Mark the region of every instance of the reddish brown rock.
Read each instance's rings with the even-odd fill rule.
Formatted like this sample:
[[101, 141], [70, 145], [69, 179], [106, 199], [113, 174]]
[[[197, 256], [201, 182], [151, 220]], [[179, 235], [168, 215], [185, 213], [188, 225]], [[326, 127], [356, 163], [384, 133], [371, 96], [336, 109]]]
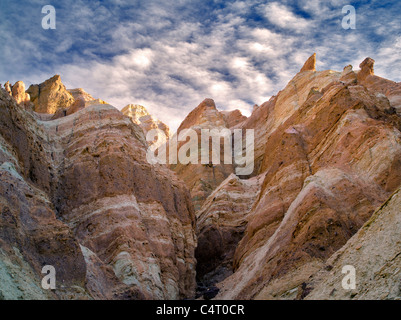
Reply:
[[[22, 108], [4, 91], [0, 89], [0, 213], [0, 277], [2, 284], [0, 291], [2, 297], [6, 299], [54, 299], [58, 298], [67, 299], [85, 299], [90, 297], [85, 288], [85, 280], [86, 266], [77, 240], [72, 231], [67, 225], [56, 218], [56, 212], [47, 191], [50, 190], [53, 167], [45, 146], [46, 134], [31, 115]], [[56, 270], [57, 290], [53, 291], [43, 290], [41, 285], [42, 277], [41, 268], [46, 265], [52, 265]]]
[[[163, 299], [175, 299], [190, 298], [195, 295], [195, 216], [189, 194], [183, 183], [165, 166], [153, 166], [147, 163], [145, 155], [147, 146], [141, 129], [115, 108], [105, 104], [91, 105], [69, 116], [46, 121], [17, 107], [3, 90], [0, 129], [2, 145], [0, 157], [1, 162], [2, 214], [0, 238], [0, 250], [6, 264], [0, 272], [12, 288], [5, 297], [11, 298], [20, 294], [26, 298]], [[44, 292], [40, 287], [41, 271], [40, 266], [46, 262], [55, 265], [60, 285], [54, 294]], [[9, 274], [18, 270], [17, 257], [24, 267], [22, 280], [12, 278]], [[19, 288], [24, 281], [29, 281], [29, 286], [21, 292]]]
[[[264, 122], [259, 131], [266, 135], [259, 144], [260, 163], [257, 173], [266, 173], [261, 189], [260, 194], [246, 218], [246, 228], [233, 257], [234, 273], [219, 284], [220, 291], [217, 298], [230, 299], [247, 299], [298, 298], [303, 296], [302, 283], [321, 268], [325, 261], [346, 243], [350, 238], [369, 218], [374, 211], [401, 183], [401, 120], [391, 109], [389, 99], [358, 83], [349, 68], [342, 73], [324, 72], [310, 79], [309, 73], [299, 73], [282, 92], [255, 110], [242, 127], [256, 126]], [[217, 229], [217, 225], [224, 224], [224, 220], [214, 222], [209, 228]], [[292, 101], [294, 108], [288, 108]], [[299, 84], [294, 91], [294, 83]], [[345, 76], [349, 77], [347, 81], [343, 81]]]
[[362, 81], [366, 79], [366, 77], [371, 76], [369, 75], [374, 75], [374, 65], [375, 61], [372, 59], [368, 57], [359, 65], [360, 69], [360, 70], [358, 73], [358, 81]]
[[310, 57], [309, 57], [307, 61], [306, 61], [304, 65], [301, 69], [300, 72], [311, 71], [316, 71], [316, 53], [315, 53]]
[[55, 205], [60, 215], [72, 228], [81, 244], [96, 254], [99, 259], [112, 268], [119, 281], [149, 299], [175, 299], [189, 297], [194, 294], [195, 285], [194, 281], [195, 269], [194, 250], [195, 246], [194, 229], [194, 215], [189, 196], [183, 184], [165, 167], [154, 167], [146, 162], [146, 145], [139, 127], [134, 124], [120, 112], [110, 105], [93, 105], [66, 117], [47, 123], [48, 132], [53, 136], [54, 142], [64, 152], [54, 155], [60, 174], [57, 188], [54, 195]]
[[309, 97], [312, 89], [318, 92], [322, 91], [328, 86], [338, 81], [341, 77], [341, 73], [329, 70], [325, 71], [307, 72], [299, 73], [288, 83], [286, 87], [275, 96], [271, 97], [271, 99], [255, 109], [252, 113], [238, 128], [245, 129], [253, 129], [255, 132], [255, 169], [252, 175], [257, 175], [260, 171], [260, 166], [266, 150], [266, 145], [268, 137], [283, 123], [301, 107]]
[[234, 110], [232, 111], [222, 111], [221, 114], [223, 114], [224, 119], [228, 128], [231, 128], [239, 126], [248, 118], [242, 114], [240, 110]]
[[198, 245], [196, 250], [197, 268], [197, 279], [205, 286], [209, 287], [222, 280], [232, 274], [233, 270], [232, 264], [234, 253], [237, 247], [238, 243], [243, 237], [246, 226], [247, 217], [259, 193], [264, 176], [263, 175], [246, 180], [239, 179], [235, 174], [231, 174], [206, 200], [197, 214], [197, 223]]
[[[234, 172], [234, 166], [231, 164], [223, 164], [224, 154], [224, 148], [222, 144], [220, 147], [220, 164], [206, 164], [201, 164], [200, 158], [201, 154], [201, 129], [228, 129], [225, 117], [222, 113], [218, 111], [212, 99], [205, 99], [200, 105], [190, 112], [178, 128], [176, 135], [179, 135], [182, 130], [191, 129], [196, 131], [198, 138], [198, 160], [195, 159], [196, 164], [187, 165], [179, 163], [170, 165], [171, 169], [175, 171], [180, 178], [184, 181], [190, 190], [195, 210], [199, 210], [202, 204], [205, 200], [217, 186], [227, 178], [230, 174]], [[178, 150], [182, 145], [186, 142], [178, 143]]]
[[400, 115], [401, 113], [401, 83], [397, 83], [393, 81], [374, 75], [373, 71], [374, 61], [373, 59], [367, 58], [361, 64], [361, 70], [358, 74], [358, 81], [373, 93], [378, 96], [384, 97], [388, 99], [393, 110], [388, 112], [395, 112]]

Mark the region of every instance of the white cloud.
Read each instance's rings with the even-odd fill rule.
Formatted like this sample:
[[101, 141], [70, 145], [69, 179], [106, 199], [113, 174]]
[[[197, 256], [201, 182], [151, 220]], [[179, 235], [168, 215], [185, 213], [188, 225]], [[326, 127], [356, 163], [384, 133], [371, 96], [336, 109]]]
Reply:
[[273, 2], [261, 6], [261, 10], [262, 10], [266, 18], [273, 24], [281, 28], [293, 30], [297, 32], [305, 32], [311, 25], [309, 21], [301, 17], [297, 16], [287, 7], [277, 2]]
[[401, 66], [399, 41], [401, 26], [397, 13], [400, 5], [395, 2], [392, 9], [384, 9], [373, 1], [368, 4], [360, 1], [357, 12], [357, 31], [341, 29], [341, 8], [348, 1], [289, 0], [269, 2], [258, 0], [238, 0], [234, 2], [221, 1], [211, 7], [209, 2], [177, 0], [149, 1], [114, 0], [106, 2], [94, 2], [65, 0], [58, 6], [57, 31], [50, 33], [33, 27], [40, 24], [40, 9], [36, 16], [32, 10], [39, 2], [26, 2], [30, 15], [22, 15], [17, 4], [10, 5], [5, 12], [0, 12], [0, 55], [5, 63], [0, 65], [1, 82], [23, 80], [28, 84], [41, 82], [58, 72], [69, 88], [81, 87], [96, 97], [107, 101], [120, 109], [130, 103], [142, 104], [154, 115], [175, 129], [187, 114], [205, 98], [213, 98], [220, 109], [231, 110], [238, 108], [247, 115], [254, 104], [261, 104], [280, 91], [299, 70], [305, 61], [313, 52], [317, 53], [319, 70], [330, 69], [341, 70], [345, 65], [353, 64], [355, 69], [366, 56], [370, 56], [376, 60], [375, 70], [377, 75], [400, 81], [399, 70]]

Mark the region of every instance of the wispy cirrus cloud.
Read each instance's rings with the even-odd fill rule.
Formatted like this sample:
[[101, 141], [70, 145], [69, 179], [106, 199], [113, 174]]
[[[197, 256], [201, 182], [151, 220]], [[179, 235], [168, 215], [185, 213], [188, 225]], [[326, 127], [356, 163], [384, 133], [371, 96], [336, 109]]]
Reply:
[[23, 80], [28, 84], [41, 82], [57, 72], [68, 87], [82, 87], [94, 96], [104, 99], [120, 109], [129, 103], [143, 104], [155, 115], [175, 129], [187, 114], [206, 97], [213, 98], [220, 109], [230, 110], [238, 108], [248, 115], [254, 104], [261, 104], [283, 87], [300, 68], [311, 53], [317, 52], [319, 69], [340, 69], [351, 63], [356, 67], [368, 55], [376, 60], [376, 73], [396, 81], [401, 81], [400, 70], [401, 28], [398, 16], [401, 6], [398, 1], [353, 1], [357, 11], [357, 30], [345, 30], [341, 28], [342, 8], [348, 1], [293, 0], [268, 2], [256, 0], [216, 1], [155, 0], [145, 1], [112, 0], [107, 2], [66, 0], [55, 3], [57, 15], [57, 30], [45, 30], [41, 29], [41, 7], [49, 3], [41, 0], [19, 1], [3, 0], [0, 4], [0, 52], [3, 62], [0, 66], [0, 82]]

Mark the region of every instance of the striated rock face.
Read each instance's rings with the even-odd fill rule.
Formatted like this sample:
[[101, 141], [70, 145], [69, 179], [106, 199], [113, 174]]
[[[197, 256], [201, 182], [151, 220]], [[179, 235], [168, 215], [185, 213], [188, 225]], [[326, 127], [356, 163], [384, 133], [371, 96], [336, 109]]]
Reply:
[[[46, 149], [46, 134], [31, 114], [16, 104], [6, 92], [0, 89], [0, 220], [0, 280], [2, 284], [0, 288], [0, 295], [5, 299], [32, 299], [79, 298], [84, 299], [90, 297], [85, 289], [85, 263], [77, 241], [71, 229], [64, 223], [56, 219], [56, 213], [48, 192], [51, 184], [52, 165]], [[57, 269], [58, 288], [57, 293], [42, 289], [41, 282], [43, 276], [41, 272], [44, 265], [52, 265]]]
[[223, 116], [226, 123], [226, 126], [229, 128], [233, 128], [241, 125], [247, 118], [246, 116], [242, 115], [241, 111], [237, 110], [232, 110], [234, 111], [221, 111], [221, 113]]
[[[57, 76], [28, 90], [37, 112], [25, 110], [23, 82], [0, 90], [0, 283], [0, 299], [174, 299], [193, 298], [198, 280], [198, 292], [215, 285], [208, 298], [216, 295], [221, 299], [399, 299], [401, 295], [399, 279], [401, 264], [400, 257], [401, 153], [401, 84], [374, 75], [374, 59], [368, 58], [361, 63], [359, 72], [347, 65], [342, 72], [317, 70], [315, 53], [283, 90], [255, 109], [248, 119], [237, 110], [219, 112], [212, 99], [206, 99], [185, 118], [175, 135], [194, 129], [199, 140], [202, 129], [232, 130], [237, 129], [255, 129], [255, 169], [247, 178], [234, 176], [235, 166], [228, 164], [179, 164], [167, 166], [149, 164], [146, 158], [146, 132], [157, 128], [167, 133], [168, 127], [154, 118], [142, 106], [128, 105], [122, 112], [79, 89], [67, 91]], [[57, 290], [47, 291], [41, 288], [42, 268], [52, 264], [57, 270]], [[345, 264], [356, 267], [357, 289], [348, 291], [341, 287]], [[178, 148], [187, 142], [180, 141]]]
[[[200, 158], [201, 152], [200, 142], [196, 148], [198, 148], [198, 164], [184, 165], [180, 163], [170, 166], [186, 184], [190, 190], [195, 209], [198, 211], [205, 200], [217, 186], [225, 180], [230, 174], [234, 172], [234, 165], [230, 164], [223, 164], [224, 154], [224, 144], [221, 140], [220, 151], [220, 164], [201, 164]], [[178, 136], [184, 129], [194, 129], [197, 133], [199, 143], [201, 140], [201, 129], [216, 129], [218, 130], [230, 129], [241, 124], [246, 118], [237, 110], [230, 112], [222, 112], [218, 111], [212, 99], [205, 99], [202, 103], [197, 106], [183, 121], [177, 131]], [[184, 144], [183, 141], [178, 148]]]
[[[101, 104], [89, 106], [71, 115], [56, 120], [44, 121], [19, 107], [1, 89], [0, 152], [0, 190], [1, 227], [0, 238], [0, 279], [6, 281], [8, 289], [1, 293], [5, 298], [21, 297], [27, 299], [38, 298], [159, 299], [193, 298], [195, 291], [195, 216], [189, 194], [184, 184], [165, 166], [152, 166], [146, 162], [146, 143], [141, 129], [112, 106]], [[48, 264], [55, 267], [57, 274], [57, 289], [49, 292], [41, 289], [41, 267]], [[22, 277], [12, 277], [16, 272]]]
[[397, 83], [393, 81], [385, 79], [375, 75], [373, 71], [374, 63], [373, 59], [368, 58], [360, 65], [361, 69], [358, 73], [358, 81], [374, 94], [379, 96], [386, 97], [389, 101], [392, 109], [387, 112], [395, 112], [399, 115], [401, 115], [401, 83]]
[[302, 106], [310, 96], [311, 91], [316, 93], [321, 91], [329, 85], [341, 79], [342, 73], [329, 70], [326, 71], [304, 72], [298, 73], [287, 85], [286, 87], [275, 96], [271, 97], [271, 99], [260, 106], [254, 109], [250, 117], [238, 126], [242, 129], [254, 129], [255, 133], [255, 169], [253, 175], [257, 175], [260, 171], [261, 164], [266, 151], [267, 140], [271, 134]]
[[358, 81], [362, 81], [366, 79], [366, 77], [371, 76], [369, 75], [374, 75], [374, 65], [375, 61], [372, 59], [368, 57], [359, 65], [360, 69], [360, 70], [358, 73]]
[[206, 200], [197, 214], [197, 224], [198, 244], [195, 256], [198, 262], [197, 267], [197, 278], [204, 286], [210, 286], [222, 280], [232, 274], [233, 270], [232, 260], [239, 241], [243, 238], [247, 217], [259, 193], [264, 176], [263, 175], [246, 180], [239, 179], [235, 174], [231, 174], [227, 179], [223, 181], [220, 185]]
[[[255, 140], [258, 165], [255, 174], [265, 174], [259, 194], [245, 218], [238, 226], [246, 226], [241, 239], [236, 247], [232, 262], [234, 273], [218, 284], [220, 291], [217, 298], [228, 299], [292, 299], [305, 297], [304, 283], [312, 275], [321, 269], [325, 261], [345, 244], [370, 217], [373, 213], [401, 183], [401, 120], [393, 110], [389, 100], [384, 94], [378, 94], [358, 80], [351, 67], [346, 67], [342, 73], [330, 71], [318, 72], [303, 72], [296, 75], [286, 88], [268, 102], [255, 109], [253, 113], [240, 127], [256, 129]], [[230, 214], [226, 215], [206, 225], [211, 230], [219, 229], [219, 225], [224, 225]], [[237, 211], [234, 205], [231, 214]], [[205, 263], [199, 258], [201, 264]]]
[[[157, 129], [164, 133], [164, 134], [168, 140], [170, 134], [170, 130], [168, 126], [162, 122], [156, 119], [148, 113], [145, 107], [138, 105], [129, 104], [121, 110], [122, 113], [130, 118], [134, 123], [139, 125], [143, 130], [146, 137], [147, 132], [153, 129]], [[159, 139], [163, 137], [159, 135]]]
[[74, 102], [74, 97], [67, 90], [61, 80], [60, 76], [57, 75], [53, 77], [38, 85], [32, 85], [28, 88], [27, 93], [30, 94], [30, 98], [34, 105], [34, 111], [40, 113], [55, 114], [58, 109], [66, 109], [71, 106]]
[[[401, 190], [398, 189], [373, 215], [365, 225], [338, 251], [327, 261], [322, 269], [308, 281], [305, 290], [306, 299], [353, 299], [358, 300], [363, 299], [372, 300], [395, 299], [399, 300], [401, 296], [400, 280], [401, 264], [401, 242], [399, 238], [401, 231], [401, 216], [400, 212], [401, 202]], [[344, 266], [351, 266], [355, 268], [356, 274], [356, 288], [348, 290], [343, 288], [342, 283], [345, 276], [342, 272]]]

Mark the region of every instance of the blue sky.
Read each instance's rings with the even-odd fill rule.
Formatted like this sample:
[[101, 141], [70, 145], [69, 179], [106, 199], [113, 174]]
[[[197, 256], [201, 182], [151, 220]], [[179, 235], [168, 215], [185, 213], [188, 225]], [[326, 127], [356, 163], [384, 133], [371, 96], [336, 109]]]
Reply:
[[[312, 0], [260, 1], [256, 0], [216, 1], [209, 0], [189, 1], [182, 0], [144, 1], [113, 0], [107, 1], [40, 0], [22, 1], [0, 0], [0, 82], [23, 80], [26, 84], [39, 83], [58, 73], [68, 88], [82, 87], [96, 98], [100, 98], [120, 109], [130, 103], [142, 104], [154, 115], [175, 129], [187, 114], [205, 98], [213, 98], [220, 110], [239, 109], [248, 116], [254, 104], [261, 104], [284, 87], [313, 52], [317, 52], [318, 70], [332, 69], [341, 71], [345, 65], [352, 64], [356, 70], [360, 62], [368, 55], [376, 60], [375, 74], [401, 82], [401, 1], [326, 1]], [[56, 8], [56, 30], [44, 30], [41, 26], [43, 6], [49, 4]], [[354, 5], [357, 19], [356, 30], [345, 30], [340, 26], [344, 15], [341, 8], [346, 5]]]

